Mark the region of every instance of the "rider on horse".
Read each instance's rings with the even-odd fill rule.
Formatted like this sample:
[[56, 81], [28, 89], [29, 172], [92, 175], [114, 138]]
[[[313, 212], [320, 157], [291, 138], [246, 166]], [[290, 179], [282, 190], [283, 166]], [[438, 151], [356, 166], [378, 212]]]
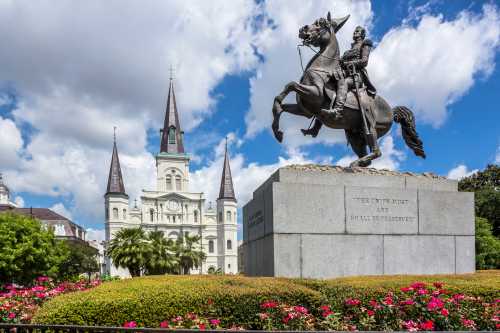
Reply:
[[[329, 111], [333, 114], [335, 118], [339, 119], [343, 116], [342, 112], [346, 99], [348, 90], [354, 89], [354, 79], [352, 69], [354, 67], [356, 71], [360, 74], [362, 82], [365, 87], [368, 94], [373, 97], [376, 93], [376, 89], [370, 80], [366, 69], [371, 49], [373, 45], [372, 41], [368, 39], [365, 39], [366, 33], [365, 29], [361, 26], [357, 26], [354, 31], [353, 36], [354, 41], [351, 45], [351, 49], [347, 50], [340, 59], [340, 62], [342, 69], [341, 75], [335, 75], [334, 77], [337, 82], [337, 87], [335, 103], [333, 109]], [[321, 121], [317, 120], [311, 129], [301, 131], [305, 135], [310, 135], [316, 137], [322, 125]], [[339, 73], [335, 69], [333, 73]]]

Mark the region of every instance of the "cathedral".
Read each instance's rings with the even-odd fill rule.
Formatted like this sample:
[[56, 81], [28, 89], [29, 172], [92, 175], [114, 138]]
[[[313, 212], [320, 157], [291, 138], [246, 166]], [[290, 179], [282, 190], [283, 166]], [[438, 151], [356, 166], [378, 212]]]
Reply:
[[[105, 236], [106, 244], [111, 240], [117, 231], [123, 228], [141, 227], [148, 231], [156, 230], [163, 231], [166, 237], [173, 239], [185, 234], [201, 236], [200, 245], [206, 255], [206, 259], [200, 267], [192, 269], [191, 274], [206, 274], [210, 268], [220, 269], [225, 273], [238, 273], [237, 252], [237, 202], [234, 191], [226, 145], [223, 168], [221, 172], [220, 189], [215, 209], [210, 206], [206, 207], [206, 201], [203, 192], [189, 192], [189, 155], [185, 152], [181, 127], [175, 97], [173, 80], [170, 79], [165, 118], [161, 136], [160, 150], [156, 157], [156, 190], [143, 190], [140, 200], [140, 205], [135, 204], [131, 209], [129, 197], [126, 193], [120, 165], [116, 141], [114, 142], [105, 200]], [[110, 258], [105, 257], [106, 273], [112, 276], [117, 275], [123, 277], [129, 276], [128, 271], [122, 268], [114, 266]]]

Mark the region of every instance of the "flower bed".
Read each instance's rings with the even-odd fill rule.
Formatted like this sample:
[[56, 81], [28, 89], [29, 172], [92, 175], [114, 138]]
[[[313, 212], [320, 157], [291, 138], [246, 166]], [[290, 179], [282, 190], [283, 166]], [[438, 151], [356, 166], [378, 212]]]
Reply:
[[[426, 276], [414, 277], [408, 276], [368, 277], [328, 280], [300, 280], [273, 278], [250, 278], [238, 276], [161, 276], [137, 278], [107, 283], [86, 292], [62, 295], [45, 304], [34, 318], [34, 322], [44, 324], [61, 324], [80, 325], [208, 329], [213, 328], [226, 328], [302, 330], [451, 330], [499, 329], [500, 271], [491, 271], [472, 275]], [[420, 281], [413, 284], [407, 281]]]
[[90, 282], [82, 281], [75, 283], [66, 282], [55, 284], [49, 277], [38, 277], [34, 286], [29, 288], [24, 288], [13, 285], [8, 285], [0, 286], [0, 323], [30, 323], [33, 316], [41, 304], [60, 294], [76, 291], [86, 290], [100, 284], [100, 280], [95, 280]]

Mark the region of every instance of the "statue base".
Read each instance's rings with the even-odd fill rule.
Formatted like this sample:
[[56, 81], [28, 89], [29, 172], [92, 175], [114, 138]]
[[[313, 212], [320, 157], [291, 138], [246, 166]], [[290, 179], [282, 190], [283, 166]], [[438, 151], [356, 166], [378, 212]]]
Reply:
[[302, 278], [328, 278], [363, 275], [420, 274], [449, 274], [470, 273], [475, 271], [475, 244], [474, 193], [458, 192], [458, 182], [430, 174], [414, 174], [364, 168], [346, 168], [331, 166], [307, 165], [293, 165], [279, 169], [253, 193], [253, 197], [243, 208], [243, 265], [245, 276], [272, 276]]

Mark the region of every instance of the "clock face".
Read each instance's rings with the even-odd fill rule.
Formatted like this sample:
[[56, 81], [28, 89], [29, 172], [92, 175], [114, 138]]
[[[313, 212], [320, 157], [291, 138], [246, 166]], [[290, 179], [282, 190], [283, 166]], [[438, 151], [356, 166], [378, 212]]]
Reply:
[[172, 211], [177, 211], [179, 209], [180, 205], [178, 201], [176, 200], [169, 200], [167, 204], [168, 205], [168, 209]]

